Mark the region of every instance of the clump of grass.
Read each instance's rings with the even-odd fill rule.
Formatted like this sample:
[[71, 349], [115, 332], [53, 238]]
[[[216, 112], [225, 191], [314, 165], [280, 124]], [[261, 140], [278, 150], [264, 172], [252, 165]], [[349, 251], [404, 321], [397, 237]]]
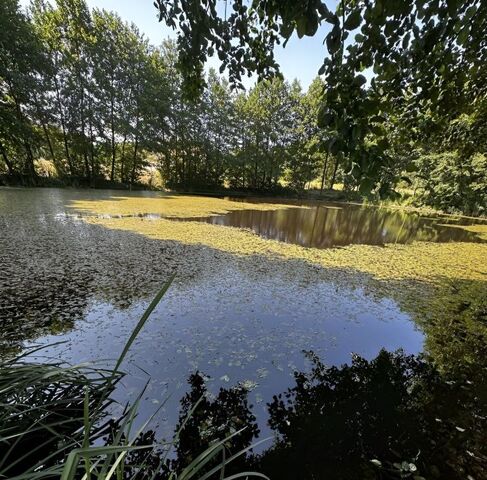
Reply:
[[[225, 477], [225, 468], [229, 463], [247, 453], [252, 446], [227, 457], [227, 444], [232, 437], [239, 435], [241, 431], [235, 432], [227, 438], [216, 442], [193, 459], [191, 463], [180, 472], [171, 471], [168, 457], [173, 447], [177, 444], [180, 433], [185, 426], [183, 422], [171, 441], [162, 443], [154, 441], [154, 436], [144, 434], [156, 412], [136, 431], [134, 425], [143, 391], [134, 402], [125, 406], [121, 415], [115, 418], [110, 417], [110, 410], [114, 402], [111, 397], [111, 393], [124, 374], [120, 368], [133, 342], [172, 282], [174, 275], [161, 289], [142, 316], [112, 369], [100, 369], [86, 364], [69, 366], [59, 363], [42, 364], [29, 362], [28, 356], [38, 351], [34, 350], [10, 360], [3, 360], [0, 364], [0, 477], [15, 480], [53, 479], [70, 480], [78, 479], [87, 480], [132, 479], [155, 480], [160, 479], [181, 480], [218, 478], [227, 480], [252, 477], [268, 478], [261, 474], [253, 472], [244, 472]], [[198, 401], [188, 414], [188, 420], [198, 405]]]
[[[63, 459], [72, 450], [82, 445], [85, 425], [84, 416], [85, 409], [91, 413], [90, 421], [92, 425], [89, 436], [91, 442], [95, 442], [108, 433], [109, 425], [106, 414], [112, 403], [109, 395], [122, 375], [105, 370], [92, 368], [85, 365], [67, 366], [60, 363], [42, 364], [29, 363], [26, 355], [0, 363], [0, 478], [10, 478], [20, 475], [37, 472], [35, 478], [48, 477], [60, 472]], [[110, 389], [106, 388], [108, 380], [112, 381]]]

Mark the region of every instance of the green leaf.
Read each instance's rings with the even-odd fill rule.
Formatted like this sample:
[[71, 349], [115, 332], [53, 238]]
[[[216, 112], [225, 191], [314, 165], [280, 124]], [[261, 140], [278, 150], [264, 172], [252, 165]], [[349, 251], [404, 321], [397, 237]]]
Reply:
[[301, 38], [306, 34], [307, 28], [307, 18], [304, 16], [302, 16], [297, 19], [296, 20], [296, 28], [298, 37]]
[[413, 163], [411, 162], [406, 166], [405, 171], [410, 173], [418, 171], [418, 167]]
[[366, 177], [361, 180], [360, 183], [359, 187], [360, 193], [364, 194], [368, 194], [373, 189], [374, 185], [374, 181], [371, 179]]
[[455, 15], [458, 7], [458, 0], [447, 0], [447, 4], [448, 12], [450, 15], [451, 16]]
[[353, 30], [359, 27], [362, 21], [362, 17], [359, 9], [356, 9], [347, 17], [344, 23], [344, 28], [348, 30]]
[[467, 43], [468, 37], [469, 37], [470, 29], [468, 25], [465, 25], [459, 33], [457, 39], [459, 44], [463, 46]]
[[338, 30], [338, 34], [336, 34], [335, 28], [334, 28], [331, 33], [328, 34], [326, 38], [326, 42], [327, 48], [330, 54], [332, 55], [337, 52], [340, 48], [341, 44], [339, 32], [339, 28]]
[[365, 84], [367, 80], [366, 79], [364, 75], [360, 74], [354, 78], [354, 83], [359, 87], [360, 87]]

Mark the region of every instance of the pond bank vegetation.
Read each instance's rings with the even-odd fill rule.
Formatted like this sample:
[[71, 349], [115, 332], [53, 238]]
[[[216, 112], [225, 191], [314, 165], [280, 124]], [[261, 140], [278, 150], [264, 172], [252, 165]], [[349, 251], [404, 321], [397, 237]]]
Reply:
[[[483, 76], [483, 39], [469, 36], [470, 61], [479, 65], [467, 69], [460, 49], [443, 54], [440, 60], [427, 57], [418, 62], [416, 46], [425, 35], [436, 36], [427, 21], [422, 27], [428, 31], [413, 41], [407, 34], [402, 52], [394, 51], [400, 39], [391, 40], [390, 52], [410, 59], [401, 63], [375, 51], [375, 60], [387, 63], [375, 71], [370, 83], [360, 72], [372, 59], [354, 57], [374, 53], [370, 46], [356, 50], [344, 64], [324, 63], [320, 73], [305, 91], [297, 79], [282, 79], [268, 64], [259, 73], [268, 72], [246, 92], [239, 91], [242, 70], [228, 79], [211, 69], [206, 73], [202, 67], [211, 29], [197, 36], [205, 46], [197, 63], [188, 51], [183, 62], [180, 56], [183, 45], [166, 39], [160, 46], [151, 46], [135, 25], [125, 22], [114, 12], [90, 8], [85, 0], [75, 0], [73, 4], [33, 1], [25, 11], [16, 0], [3, 0], [0, 12], [3, 67], [0, 71], [2, 114], [0, 136], [0, 184], [61, 185], [84, 187], [168, 189], [212, 192], [235, 191], [364, 199], [376, 201], [403, 201], [452, 213], [484, 215], [487, 207], [486, 100]], [[244, 37], [239, 59], [228, 59], [227, 67], [253, 70], [260, 59], [273, 59], [271, 45], [257, 42], [262, 50], [249, 65], [241, 57], [246, 47]], [[478, 5], [472, 5], [467, 16], [462, 4], [448, 4], [467, 32]], [[346, 36], [338, 31], [348, 27], [336, 25], [330, 45]], [[374, 6], [348, 6], [356, 19], [362, 19], [359, 10]], [[227, 20], [206, 18], [209, 25], [223, 25]], [[433, 72], [441, 87], [433, 81], [421, 82]], [[386, 29], [391, 38], [398, 31], [396, 27]], [[394, 89], [401, 81], [410, 88]], [[454, 45], [459, 34], [449, 32]], [[378, 19], [374, 11], [364, 18]], [[241, 18], [239, 27], [252, 21]], [[416, 78], [407, 70], [416, 67]], [[270, 12], [261, 12], [265, 21]], [[223, 59], [230, 53], [219, 51]], [[198, 84], [186, 89], [197, 78]], [[72, 35], [53, 34], [70, 31]], [[399, 71], [390, 71], [393, 63]]]

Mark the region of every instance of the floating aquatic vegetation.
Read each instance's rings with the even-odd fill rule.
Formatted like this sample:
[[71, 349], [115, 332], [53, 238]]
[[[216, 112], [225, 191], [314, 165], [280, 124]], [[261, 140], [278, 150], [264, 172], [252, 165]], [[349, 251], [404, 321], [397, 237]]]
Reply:
[[[219, 265], [226, 253], [240, 259], [241, 267], [255, 274], [268, 275], [278, 267], [280, 271], [287, 271], [290, 277], [301, 278], [307, 277], [310, 282], [323, 280], [339, 286], [361, 288], [373, 296], [394, 298], [419, 321], [422, 328], [435, 318], [443, 318], [448, 312], [449, 284], [460, 282], [479, 285], [473, 296], [477, 296], [482, 289], [487, 293], [485, 282], [487, 278], [487, 243], [455, 243], [414, 242], [408, 245], [390, 244], [383, 246], [353, 245], [342, 248], [319, 250], [262, 238], [247, 230], [195, 222], [176, 222], [164, 219], [149, 222], [136, 218], [111, 219], [99, 218], [86, 218], [86, 222], [112, 229], [138, 233], [148, 238], [165, 242], [174, 241], [188, 253], [197, 250], [207, 261], [207, 265]], [[202, 207], [198, 207], [198, 214], [210, 214], [233, 207], [255, 209], [255, 203], [233, 202], [213, 198], [202, 200]], [[196, 213], [189, 204], [191, 197], [173, 197], [168, 205], [167, 215], [192, 217]], [[116, 203], [84, 202], [83, 207], [94, 212], [103, 212], [116, 207]], [[485, 234], [487, 225], [472, 225], [464, 226], [447, 224], [453, 228], [462, 228], [481, 235]], [[124, 212], [131, 210], [132, 201], [121, 200], [119, 204]], [[164, 215], [163, 202], [156, 202], [160, 213]], [[462, 295], [468, 296], [470, 289], [463, 288]]]
[[[166, 303], [164, 315], [156, 311], [155, 322], [138, 340], [130, 362], [151, 374], [154, 383], [146, 390], [149, 407], [162, 400], [168, 388], [183, 393], [185, 376], [196, 369], [212, 375], [211, 388], [247, 380], [258, 385], [251, 395], [260, 404], [270, 401], [270, 385], [289, 386], [291, 372], [303, 369], [301, 350], [314, 348], [330, 365], [348, 361], [353, 351], [372, 359], [380, 346], [416, 353], [425, 347], [442, 370], [449, 371], [458, 363], [475, 365], [475, 359], [485, 354], [486, 337], [480, 322], [465, 315], [465, 323], [449, 324], [450, 315], [439, 316], [441, 312], [455, 312], [463, 303], [485, 291], [486, 243], [417, 243], [379, 247], [362, 245], [320, 250], [264, 239], [247, 230], [188, 221], [174, 222], [174, 215], [186, 216], [220, 214], [235, 208], [256, 210], [256, 204], [189, 197], [165, 197], [150, 219], [142, 217], [109, 218], [118, 215], [139, 215], [131, 210], [137, 198], [88, 201], [91, 192], [68, 192], [51, 212], [42, 201], [32, 202], [14, 215], [0, 215], [0, 266], [7, 275], [0, 276], [0, 323], [13, 327], [2, 331], [3, 340], [17, 342], [50, 332], [63, 333], [68, 357], [75, 362], [97, 355], [100, 348], [114, 352], [148, 298], [175, 269], [179, 274]], [[122, 401], [135, 396], [144, 380], [139, 370]], [[164, 406], [164, 416], [172, 428], [175, 416], [173, 405]], [[453, 327], [466, 342], [450, 342], [448, 335]], [[256, 412], [260, 426], [267, 424], [262, 404]], [[417, 330], [406, 312], [414, 315], [427, 339]], [[140, 207], [142, 213], [152, 212], [152, 198]], [[67, 210], [82, 217], [65, 216], [66, 206], [78, 206]], [[5, 314], [2, 306], [18, 314], [14, 317]], [[116, 213], [102, 213], [108, 204]], [[78, 210], [80, 197], [86, 210]], [[50, 352], [59, 358], [61, 349]], [[163, 211], [161, 205], [170, 205], [169, 211]], [[205, 206], [195, 208], [190, 201]], [[115, 209], [125, 205], [126, 211]]]
[[354, 245], [338, 249], [317, 250], [265, 239], [243, 230], [193, 222], [172, 222], [168, 220], [149, 222], [133, 219], [112, 220], [89, 219], [88, 222], [117, 230], [124, 230], [138, 233], [153, 239], [178, 242], [187, 246], [187, 251], [191, 251], [191, 245], [195, 246], [210, 263], [217, 263], [221, 251], [248, 258], [248, 269], [265, 274], [268, 266], [262, 259], [266, 258], [280, 262], [280, 268], [292, 271], [315, 268], [316, 278], [325, 279], [335, 283], [364, 288], [375, 294], [394, 298], [423, 312], [437, 293], [437, 288], [446, 282], [457, 281], [484, 281], [487, 277], [487, 244], [475, 243], [445, 243], [417, 242], [407, 245], [387, 245], [383, 247]]
[[99, 215], [131, 215], [135, 216], [149, 214], [154, 214], [169, 218], [190, 218], [224, 214], [231, 211], [252, 209], [257, 210], [273, 210], [285, 208], [299, 208], [291, 205], [268, 203], [252, 203], [240, 202], [212, 197], [177, 195], [161, 195], [148, 197], [128, 197], [124, 196], [98, 200], [76, 200], [69, 206], [75, 211], [95, 213]]
[[[487, 244], [459, 243], [438, 244], [431, 242], [417, 242], [406, 246], [391, 244], [381, 247], [362, 245], [355, 245], [343, 248], [324, 250], [310, 249], [277, 241], [264, 239], [242, 229], [190, 222], [173, 222], [163, 219], [147, 223], [137, 218], [89, 218], [85, 221], [114, 229], [136, 232], [160, 240], [172, 240], [191, 245], [203, 245], [222, 251], [242, 255], [264, 254], [284, 259], [302, 259], [326, 267], [345, 268], [371, 274], [376, 278], [393, 279], [421, 279], [434, 280], [434, 278], [481, 279], [487, 274]], [[174, 196], [160, 199], [145, 199], [123, 198], [116, 200], [73, 202], [72, 207], [96, 213], [134, 213], [151, 210], [165, 217], [190, 218], [194, 216], [206, 216], [233, 210], [269, 209], [288, 208], [289, 205], [263, 204], [236, 202], [215, 198], [201, 197]], [[479, 233], [487, 233], [487, 225], [471, 225], [467, 226], [447, 225]]]

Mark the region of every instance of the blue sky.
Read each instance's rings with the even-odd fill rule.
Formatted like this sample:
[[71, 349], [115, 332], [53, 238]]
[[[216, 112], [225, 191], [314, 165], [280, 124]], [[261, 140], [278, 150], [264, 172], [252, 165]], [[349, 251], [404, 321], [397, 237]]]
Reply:
[[[277, 60], [286, 79], [291, 80], [297, 78], [301, 83], [303, 89], [307, 89], [321, 65], [326, 54], [326, 50], [323, 41], [329, 26], [323, 25], [314, 37], [305, 37], [299, 40], [296, 35], [291, 38], [285, 48], [278, 47], [275, 53]], [[153, 45], [158, 45], [169, 36], [175, 37], [173, 31], [157, 21], [157, 11], [153, 4], [152, 0], [87, 0], [88, 5], [92, 8], [102, 8], [117, 12], [123, 20], [136, 24], [141, 32], [145, 34]], [[211, 59], [208, 65], [218, 68], [219, 64], [217, 59]], [[20, 0], [21, 5], [29, 5], [29, 0]], [[250, 80], [245, 84], [248, 88], [254, 80]], [[336, 0], [333, 0], [328, 7], [332, 8]]]

